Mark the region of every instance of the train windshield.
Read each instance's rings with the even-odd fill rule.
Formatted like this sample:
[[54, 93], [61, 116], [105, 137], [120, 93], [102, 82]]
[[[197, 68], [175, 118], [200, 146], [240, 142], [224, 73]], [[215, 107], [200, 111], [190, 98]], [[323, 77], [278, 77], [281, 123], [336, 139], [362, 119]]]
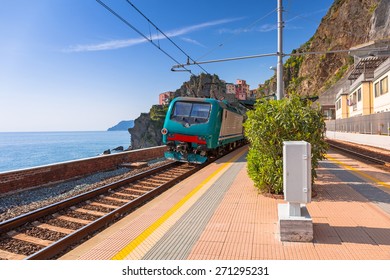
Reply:
[[203, 122], [207, 122], [209, 115], [211, 107], [212, 106], [208, 103], [200, 103], [180, 102], [176, 102], [175, 105], [173, 113], [171, 117], [171, 119], [188, 122], [189, 123]]

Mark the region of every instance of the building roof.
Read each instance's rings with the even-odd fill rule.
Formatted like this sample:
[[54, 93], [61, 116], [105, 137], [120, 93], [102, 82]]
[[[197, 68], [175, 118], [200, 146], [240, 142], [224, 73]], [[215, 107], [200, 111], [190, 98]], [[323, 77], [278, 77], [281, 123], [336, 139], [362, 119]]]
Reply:
[[388, 57], [382, 56], [380, 57], [367, 57], [363, 58], [356, 64], [351, 72], [348, 77], [348, 80], [355, 80], [363, 73], [373, 72], [375, 69], [379, 67], [379, 65], [383, 63]]

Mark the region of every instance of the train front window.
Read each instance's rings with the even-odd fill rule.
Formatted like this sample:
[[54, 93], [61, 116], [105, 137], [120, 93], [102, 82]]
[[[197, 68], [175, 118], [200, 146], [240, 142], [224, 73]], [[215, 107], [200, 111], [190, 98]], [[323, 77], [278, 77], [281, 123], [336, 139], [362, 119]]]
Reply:
[[175, 105], [173, 116], [176, 117], [189, 117], [191, 113], [192, 104], [191, 103], [181, 102], [177, 102]]
[[191, 124], [192, 123], [202, 123], [207, 122], [209, 115], [211, 107], [211, 105], [207, 103], [200, 103], [180, 102], [176, 102], [173, 113], [171, 117], [174, 120], [186, 122]]
[[209, 115], [210, 109], [210, 104], [203, 103], [205, 104], [198, 103], [194, 103], [192, 107], [191, 113], [191, 117], [200, 118], [202, 118], [207, 119]]

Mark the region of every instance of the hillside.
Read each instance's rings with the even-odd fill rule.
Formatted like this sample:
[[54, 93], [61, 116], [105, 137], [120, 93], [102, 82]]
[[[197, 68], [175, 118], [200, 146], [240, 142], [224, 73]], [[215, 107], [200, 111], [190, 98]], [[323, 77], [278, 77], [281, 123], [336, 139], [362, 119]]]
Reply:
[[[322, 20], [316, 32], [311, 39], [293, 52], [312, 52], [336, 50], [347, 50], [354, 46], [375, 40], [380, 40], [390, 37], [390, 0], [335, 0], [332, 6]], [[311, 96], [320, 94], [340, 79], [348, 70], [353, 63], [353, 59], [346, 53], [339, 53], [337, 54], [324, 54], [314, 55], [292, 56], [286, 60], [284, 67], [284, 81], [287, 94], [295, 91], [301, 95], [307, 95]], [[270, 86], [274, 84], [275, 77], [273, 77], [265, 82], [263, 87], [259, 88], [260, 93], [266, 94], [270, 92]]]

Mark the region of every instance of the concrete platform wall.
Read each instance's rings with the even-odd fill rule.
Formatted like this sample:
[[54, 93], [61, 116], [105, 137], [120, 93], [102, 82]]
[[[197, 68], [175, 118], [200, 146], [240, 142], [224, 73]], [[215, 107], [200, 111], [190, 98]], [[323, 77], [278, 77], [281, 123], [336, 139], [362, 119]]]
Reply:
[[143, 149], [119, 153], [117, 154], [105, 155], [78, 160], [48, 165], [32, 168], [0, 173], [0, 194], [8, 193], [12, 191], [24, 189], [56, 182], [60, 182], [88, 175], [97, 172], [112, 170], [117, 168], [120, 164], [128, 162], [133, 162], [150, 160], [156, 158], [163, 157], [166, 146], [159, 146], [150, 148]]
[[352, 142], [370, 146], [377, 147], [390, 150], [390, 136], [384, 135], [373, 135], [367, 134], [351, 133], [339, 132], [331, 131], [327, 131], [326, 133], [326, 137], [330, 139], [332, 139]]

